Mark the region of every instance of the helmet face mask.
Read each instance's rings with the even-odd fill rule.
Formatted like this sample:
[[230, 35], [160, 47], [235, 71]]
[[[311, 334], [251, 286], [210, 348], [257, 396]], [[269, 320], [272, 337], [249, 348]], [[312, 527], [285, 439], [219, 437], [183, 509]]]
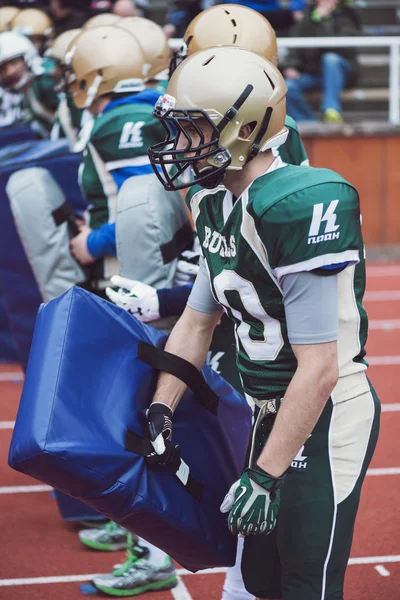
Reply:
[[[162, 108], [171, 97], [161, 96], [155, 107], [154, 114], [160, 120], [167, 134], [163, 142], [157, 143], [149, 149], [148, 154], [155, 173], [167, 191], [171, 191], [186, 188], [188, 183], [179, 182], [179, 178], [190, 168], [194, 177], [191, 185], [199, 184], [204, 187], [212, 189], [221, 183], [231, 160], [230, 153], [219, 144], [220, 131], [206, 111], [199, 109], [186, 109]], [[210, 159], [214, 162], [216, 166], [206, 163]], [[194, 136], [190, 135], [190, 130], [194, 131]], [[196, 144], [192, 138], [195, 137]], [[182, 141], [186, 142], [184, 147]]]

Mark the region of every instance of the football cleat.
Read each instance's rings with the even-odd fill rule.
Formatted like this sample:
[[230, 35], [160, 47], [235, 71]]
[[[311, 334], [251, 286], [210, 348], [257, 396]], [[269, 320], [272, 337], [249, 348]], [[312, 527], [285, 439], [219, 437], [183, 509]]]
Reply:
[[178, 582], [174, 566], [171, 559], [167, 557], [161, 566], [153, 565], [148, 558], [149, 554], [149, 550], [141, 545], [137, 544], [127, 550], [127, 557], [126, 561], [110, 574], [99, 575], [94, 578], [91, 583], [98, 590], [105, 594], [112, 596], [126, 597], [139, 595], [145, 592], [152, 591], [168, 590], [176, 586]]
[[81, 542], [90, 548], [102, 551], [115, 551], [127, 549], [132, 544], [132, 534], [112, 521], [108, 521], [105, 525], [97, 528], [92, 528], [79, 531], [79, 538]]

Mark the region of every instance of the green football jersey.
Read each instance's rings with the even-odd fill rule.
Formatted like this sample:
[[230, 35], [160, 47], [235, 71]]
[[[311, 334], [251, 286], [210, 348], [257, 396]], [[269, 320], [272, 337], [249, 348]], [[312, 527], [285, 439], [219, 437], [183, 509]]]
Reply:
[[55, 64], [51, 59], [42, 59], [41, 65], [43, 72], [34, 78], [25, 98], [25, 107], [30, 114], [30, 119], [32, 126], [42, 133], [45, 138], [51, 130], [56, 117], [56, 113], [59, 101], [59, 97], [55, 89], [56, 83], [54, 76]]
[[[215, 330], [210, 348], [209, 357], [209, 364], [216, 370], [232, 385], [241, 392], [241, 386], [237, 369], [233, 358], [234, 352], [233, 322], [225, 315], [223, 315], [220, 322]], [[284, 145], [279, 148], [274, 154], [279, 155], [285, 163], [296, 165], [308, 164], [308, 158], [305, 149], [303, 145], [295, 122], [291, 117], [287, 116], [285, 120], [285, 125], [290, 133]]]
[[[98, 116], [81, 131], [75, 151], [83, 151], [83, 162], [80, 172], [80, 181], [83, 193], [89, 203], [90, 219], [90, 226], [95, 229], [108, 222], [113, 221], [110, 208], [110, 198], [109, 187], [105, 180], [104, 169], [109, 173], [114, 174], [118, 171], [126, 173], [128, 168], [150, 165], [147, 153], [149, 146], [161, 141], [165, 138], [165, 131], [158, 119], [152, 116], [153, 107], [149, 104], [140, 103], [118, 105], [107, 110]], [[99, 165], [90, 149], [89, 144], [93, 146], [103, 165]], [[122, 185], [123, 179], [122, 173], [119, 180]]]
[[194, 187], [189, 190], [187, 197], [210, 276], [212, 292], [234, 324], [237, 350], [236, 361], [245, 392], [250, 398], [265, 400], [285, 391], [297, 367], [297, 362], [289, 342], [280, 280], [286, 274], [320, 269], [327, 266], [349, 264], [338, 276], [339, 310], [339, 326], [338, 349], [340, 377], [366, 369], [364, 348], [367, 332], [367, 318], [362, 302], [365, 285], [365, 271], [358, 196], [357, 191], [339, 175], [329, 170], [280, 164], [277, 168], [256, 179], [234, 204], [231, 193], [222, 186], [211, 191]]
[[296, 123], [290, 116], [286, 116], [285, 121], [285, 126], [288, 130], [289, 134], [285, 144], [278, 149], [278, 152], [284, 162], [293, 165], [308, 165], [309, 163], [308, 157], [300, 136]]
[[24, 114], [23, 101], [22, 95], [16, 93], [12, 93], [0, 87], [0, 127], [4, 127], [12, 125], [17, 122], [26, 120], [26, 115]]

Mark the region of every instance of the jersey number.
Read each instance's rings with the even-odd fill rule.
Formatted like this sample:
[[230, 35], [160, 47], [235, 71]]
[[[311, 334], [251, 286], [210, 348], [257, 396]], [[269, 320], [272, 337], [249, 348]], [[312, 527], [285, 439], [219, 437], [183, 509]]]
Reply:
[[[243, 347], [251, 360], [275, 360], [283, 346], [283, 340], [281, 332], [280, 321], [271, 317], [265, 312], [253, 284], [240, 276], [234, 271], [226, 270], [213, 279], [213, 283], [218, 300], [223, 305], [229, 307], [234, 317], [240, 322], [236, 329], [236, 333], [240, 340]], [[250, 337], [251, 325], [246, 322], [243, 317], [244, 312], [249, 314], [253, 319], [262, 323], [263, 329], [263, 339], [259, 340], [255, 340]], [[229, 303], [225, 293], [230, 290], [235, 291], [239, 294], [241, 303], [244, 306], [242, 311], [232, 307]]]

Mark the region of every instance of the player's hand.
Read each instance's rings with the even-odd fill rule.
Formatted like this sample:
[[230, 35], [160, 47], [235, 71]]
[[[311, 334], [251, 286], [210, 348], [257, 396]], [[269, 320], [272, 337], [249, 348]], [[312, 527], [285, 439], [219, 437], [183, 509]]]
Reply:
[[70, 240], [70, 250], [75, 259], [82, 265], [92, 264], [96, 260], [90, 253], [87, 246], [87, 240], [92, 230], [87, 225], [83, 225], [80, 229], [79, 234]]
[[156, 289], [139, 281], [127, 279], [119, 276], [113, 276], [110, 283], [119, 288], [117, 292], [108, 286], [106, 289], [106, 294], [110, 300], [136, 317], [142, 322], [146, 323], [151, 322], [160, 318], [159, 311], [159, 302]]
[[241, 478], [232, 485], [220, 508], [222, 513], [229, 512], [228, 525], [232, 534], [241, 536], [254, 535], [267, 535], [275, 528], [280, 502], [280, 490], [285, 476], [276, 479], [257, 466], [255, 469], [248, 468], [242, 473]]
[[172, 421], [173, 413], [170, 407], [160, 402], [154, 402], [146, 412], [148, 424], [148, 433], [151, 444], [154, 450], [150, 455], [146, 456], [147, 462], [151, 464], [158, 464], [167, 465], [179, 459], [180, 455], [180, 447], [172, 444]]
[[183, 252], [180, 256], [178, 261], [174, 279], [173, 287], [183, 286], [189, 283], [193, 283], [200, 269], [199, 265], [200, 251], [194, 251], [188, 250]]

